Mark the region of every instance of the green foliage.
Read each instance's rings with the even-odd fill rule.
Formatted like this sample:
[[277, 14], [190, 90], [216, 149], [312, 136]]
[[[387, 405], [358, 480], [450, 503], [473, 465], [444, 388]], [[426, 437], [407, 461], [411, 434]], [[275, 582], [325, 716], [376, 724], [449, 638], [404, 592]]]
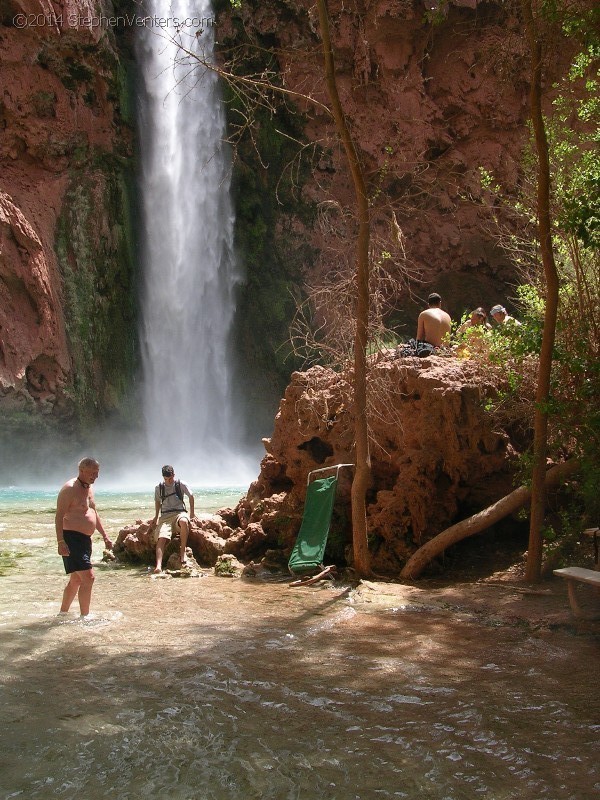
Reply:
[[543, 529], [543, 557], [546, 572], [561, 567], [577, 565], [584, 566], [590, 566], [591, 549], [588, 542], [584, 542], [580, 547], [582, 525], [581, 516], [582, 509], [578, 498], [568, 486], [563, 500], [568, 504], [557, 511], [550, 510], [549, 517], [549, 523]]
[[529, 355], [540, 353], [543, 332], [545, 305], [544, 299], [538, 287], [528, 284], [517, 286], [515, 302], [519, 310], [519, 320], [522, 324], [518, 326], [512, 324], [497, 326], [494, 330], [494, 337], [497, 345], [503, 344], [518, 358], [523, 358]]
[[216, 576], [223, 577], [233, 577], [236, 573], [236, 569], [233, 563], [228, 559], [223, 559], [216, 562], [214, 570]]
[[[382, 194], [390, 173], [390, 162], [387, 156], [383, 163], [377, 172], [373, 187], [370, 193], [369, 201], [372, 206], [375, 202]], [[390, 147], [385, 147], [385, 150], [388, 155], [393, 155], [393, 149]]]
[[556, 224], [559, 229], [577, 237], [584, 247], [590, 247], [596, 250], [600, 247], [600, 160], [597, 155], [600, 136], [600, 43], [591, 41], [583, 51], [577, 54], [567, 75], [556, 87], [560, 92], [554, 102], [554, 114], [546, 121], [554, 175]]
[[[599, 442], [600, 438], [600, 414], [596, 400], [600, 393], [599, 329], [595, 319], [595, 308], [582, 306], [581, 287], [574, 276], [563, 273], [560, 294], [559, 314], [553, 358], [550, 396], [545, 408], [550, 417], [549, 438], [549, 457], [558, 460], [575, 456], [583, 463], [579, 494], [586, 512], [592, 521], [600, 516], [600, 500], [597, 489], [597, 477], [600, 472]], [[483, 362], [491, 375], [496, 374], [497, 392], [485, 401], [486, 410], [497, 418], [500, 425], [526, 448], [520, 458], [518, 480], [526, 486], [529, 482], [532, 462], [530, 449], [537, 377], [537, 357], [541, 343], [545, 305], [539, 286], [528, 284], [516, 287], [516, 302], [520, 325], [505, 323], [487, 331], [483, 327], [469, 328], [454, 335], [458, 354]], [[598, 282], [591, 295], [598, 301]], [[588, 285], [590, 276], [587, 269]]]
[[[579, 47], [563, 77], [553, 88], [553, 112], [546, 120], [552, 175], [551, 215], [553, 227], [553, 248], [560, 281], [559, 303], [549, 399], [544, 409], [549, 415], [549, 456], [555, 460], [577, 456], [582, 465], [578, 499], [583, 502], [579, 508], [595, 523], [600, 513], [600, 494], [597, 490], [597, 477], [600, 472], [600, 416], [596, 399], [600, 394], [600, 324], [597, 311], [600, 301], [600, 273], [598, 267], [598, 253], [600, 249], [600, 161], [597, 155], [600, 136], [600, 10], [566, 5], [552, 1], [543, 3], [542, 16], [554, 24], [560, 21], [564, 33]], [[486, 358], [495, 370], [501, 370], [502, 388], [488, 408], [504, 421], [519, 419], [522, 429], [531, 431], [537, 378], [536, 365], [543, 333], [545, 301], [539, 251], [534, 242], [525, 242], [514, 237], [504, 241], [507, 251], [521, 267], [528, 279], [517, 290], [516, 302], [522, 326], [496, 328], [487, 339], [484, 353], [475, 353], [476, 357]], [[532, 149], [525, 153], [523, 190], [521, 196], [513, 199], [512, 210], [526, 226], [536, 222], [536, 197], [531, 189], [534, 185], [535, 158]], [[506, 203], [502, 188], [489, 172], [480, 169], [482, 187], [498, 201]], [[530, 456], [528, 451], [522, 459], [524, 475], [530, 470]]]
[[[550, 417], [549, 440], [549, 455], [558, 461], [566, 457], [577, 457], [582, 463], [581, 493], [590, 520], [600, 516], [600, 500], [597, 489], [597, 477], [600, 472], [600, 411], [597, 406], [597, 398], [600, 394], [600, 372], [598, 327], [595, 323], [594, 308], [580, 309], [581, 296], [576, 281], [563, 275], [559, 303], [559, 319], [553, 356], [550, 397], [545, 408]], [[544, 302], [539, 288], [527, 285], [518, 287], [520, 326], [505, 324], [478, 335], [478, 341], [484, 345], [478, 349], [472, 347], [469, 356], [485, 360], [503, 377], [497, 395], [487, 402], [487, 409], [498, 417], [504, 426], [516, 425], [523, 431], [531, 428], [534, 406], [537, 354], [539, 350], [543, 325]], [[520, 478], [525, 484], [531, 467], [531, 454], [527, 450], [521, 458]], [[597, 302], [598, 293], [596, 284], [595, 297]]]
[[443, 24], [447, 18], [449, 6], [448, 0], [438, 0], [434, 6], [433, 2], [430, 7], [424, 12], [423, 21], [427, 24], [434, 26], [439, 26]]
[[232, 9], [236, 11], [241, 11], [243, 3], [243, 0], [213, 0], [213, 11], [217, 14], [222, 11], [228, 11]]
[[494, 178], [493, 174], [480, 165], [479, 170], [480, 183], [483, 189], [497, 195], [501, 193], [501, 187]]

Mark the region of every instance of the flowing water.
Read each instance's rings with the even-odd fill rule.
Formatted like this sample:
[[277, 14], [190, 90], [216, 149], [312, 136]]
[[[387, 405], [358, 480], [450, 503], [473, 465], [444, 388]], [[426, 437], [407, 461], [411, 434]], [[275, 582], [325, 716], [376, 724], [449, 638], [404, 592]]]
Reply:
[[[286, 582], [233, 580], [206, 575], [196, 579], [153, 579], [146, 569], [97, 564], [91, 622], [56, 617], [65, 577], [55, 551], [53, 525], [54, 493], [0, 492], [1, 550], [28, 554], [0, 578], [0, 797], [5, 798], [87, 798], [207, 800], [332, 800], [398, 798], [417, 800], [591, 800], [600, 794], [599, 716], [597, 685], [598, 651], [592, 638], [567, 632], [492, 625], [479, 617], [400, 597], [404, 587], [380, 586], [376, 592], [335, 585], [290, 590]], [[112, 537], [123, 523], [152, 515], [151, 497], [135, 493], [119, 495], [98, 490], [97, 502]], [[204, 512], [235, 501], [235, 490], [206, 493], [194, 491]]]
[[137, 58], [143, 84], [138, 94], [141, 174], [143, 278], [141, 343], [143, 360], [143, 409], [150, 461], [156, 464], [176, 463], [179, 472], [195, 482], [244, 482], [250, 479], [249, 466], [243, 457], [242, 422], [236, 399], [244, 394], [232, 386], [234, 356], [229, 344], [235, 309], [235, 291], [241, 277], [233, 249], [234, 217], [230, 196], [230, 158], [224, 140], [225, 120], [217, 78], [211, 71], [199, 69], [197, 62], [180, 48], [212, 58], [215, 24], [210, 2], [147, 0], [143, 9], [150, 18], [164, 21], [138, 29]]

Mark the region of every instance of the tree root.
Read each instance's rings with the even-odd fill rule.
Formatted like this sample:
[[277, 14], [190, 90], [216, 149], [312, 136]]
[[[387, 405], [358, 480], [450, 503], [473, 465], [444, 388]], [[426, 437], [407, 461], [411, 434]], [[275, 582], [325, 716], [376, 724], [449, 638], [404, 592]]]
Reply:
[[[422, 546], [411, 556], [400, 573], [401, 579], [410, 580], [419, 576], [427, 564], [435, 557], [440, 554], [450, 546], [465, 538], [483, 531], [501, 519], [523, 507], [531, 498], [531, 491], [529, 487], [521, 486], [492, 505], [470, 517], [449, 527]], [[549, 488], [558, 484], [578, 470], [579, 464], [578, 460], [573, 459], [551, 467], [546, 473], [545, 486]]]

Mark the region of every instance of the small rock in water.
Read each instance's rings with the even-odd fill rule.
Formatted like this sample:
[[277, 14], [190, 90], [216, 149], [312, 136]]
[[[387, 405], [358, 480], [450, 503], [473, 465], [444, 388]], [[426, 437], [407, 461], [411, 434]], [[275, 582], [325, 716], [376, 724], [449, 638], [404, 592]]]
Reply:
[[244, 566], [233, 554], [223, 554], [218, 557], [214, 569], [214, 574], [219, 577], [240, 577], [244, 571]]
[[168, 560], [165, 571], [174, 577], [200, 577], [200, 567], [195, 559], [191, 548], [186, 548], [186, 555], [185, 562], [182, 566], [178, 553], [173, 553]]

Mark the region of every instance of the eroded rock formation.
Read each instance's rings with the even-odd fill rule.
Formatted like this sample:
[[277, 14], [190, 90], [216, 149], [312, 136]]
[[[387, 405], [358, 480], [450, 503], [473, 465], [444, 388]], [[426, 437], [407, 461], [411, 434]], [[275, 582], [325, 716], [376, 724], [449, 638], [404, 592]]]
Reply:
[[[416, 548], [456, 520], [502, 497], [511, 488], [515, 450], [507, 433], [498, 429], [484, 406], [485, 399], [494, 395], [497, 389], [484, 368], [475, 362], [454, 357], [396, 358], [389, 352], [372, 365], [370, 381], [371, 400], [372, 486], [368, 498], [368, 529], [374, 569], [381, 574], [397, 575], [405, 561]], [[264, 441], [266, 452], [259, 475], [237, 507], [193, 523], [189, 544], [201, 564], [214, 565], [219, 555], [229, 552], [244, 561], [259, 558], [267, 549], [280, 551], [284, 564], [291, 551], [301, 522], [308, 475], [311, 471], [352, 461], [354, 431], [349, 377], [319, 366], [294, 374], [279, 407], [272, 437]], [[330, 536], [329, 559], [343, 565], [351, 558], [350, 501], [351, 469], [345, 468], [339, 472], [339, 483]], [[120, 532], [116, 552], [151, 562], [154, 544], [147, 537], [148, 524], [140, 521]]]
[[59, 298], [57, 294], [56, 265], [50, 261], [36, 230], [5, 192], [0, 191], [0, 293], [2, 301], [0, 305], [0, 389], [4, 411], [57, 402], [62, 393], [70, 365]]
[[[383, 359], [372, 368], [370, 380], [371, 392], [372, 484], [367, 507], [369, 539], [375, 570], [394, 574], [417, 545], [430, 538], [459, 516], [501, 496], [511, 486], [513, 448], [506, 433], [496, 430], [489, 414], [484, 410], [483, 401], [495, 393], [495, 388], [475, 362], [438, 356], [425, 359]], [[353, 434], [350, 387], [343, 378], [327, 369], [316, 367], [305, 373], [295, 373], [280, 406], [272, 438], [264, 443], [268, 453], [261, 464], [261, 474], [240, 506], [249, 522], [259, 521], [271, 543], [278, 542], [291, 551], [301, 516], [308, 472], [328, 465], [352, 462]], [[332, 529], [333, 547], [339, 557], [348, 556], [351, 470], [342, 470]]]
[[0, 407], [5, 423], [21, 410], [34, 417], [69, 419], [85, 408], [87, 416], [115, 405], [128, 377], [132, 352], [130, 323], [132, 318], [129, 205], [125, 187], [132, 136], [122, 110], [125, 93], [123, 64], [119, 60], [114, 30], [98, 23], [114, 14], [109, 3], [94, 5], [84, 0], [7, 0], [3, 5], [0, 38], [0, 292]]

